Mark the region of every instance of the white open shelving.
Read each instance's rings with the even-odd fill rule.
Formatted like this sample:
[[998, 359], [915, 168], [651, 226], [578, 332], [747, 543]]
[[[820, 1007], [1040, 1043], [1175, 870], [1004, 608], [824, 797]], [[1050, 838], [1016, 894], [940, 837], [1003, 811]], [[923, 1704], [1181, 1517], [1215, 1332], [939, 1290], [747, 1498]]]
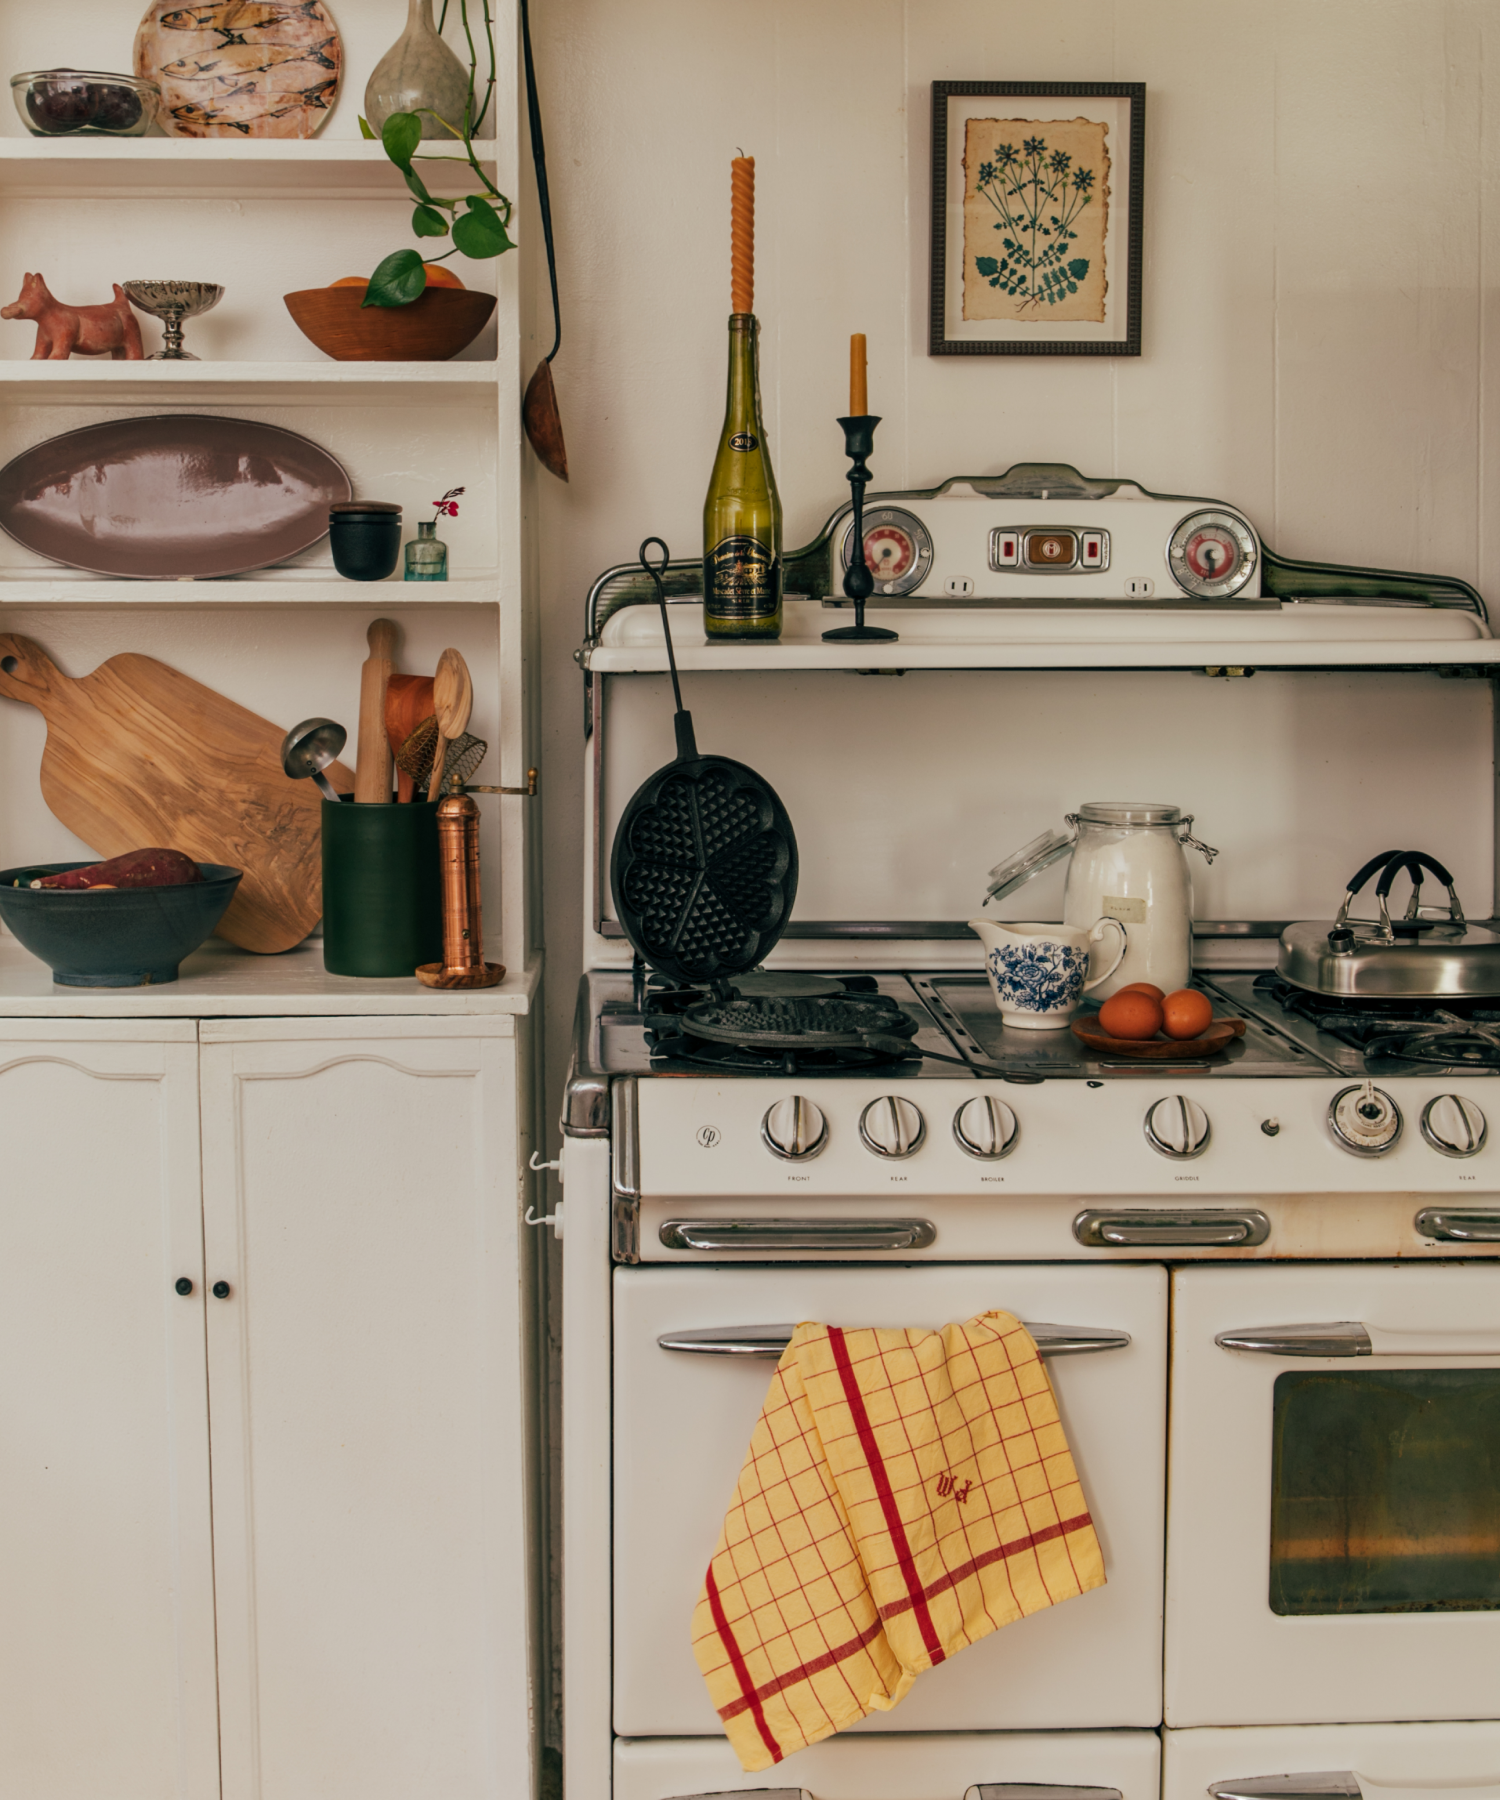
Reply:
[[68, 361], [0, 361], [0, 398], [11, 404], [162, 401], [284, 400], [290, 398], [339, 400], [376, 398], [411, 404], [493, 396], [501, 376], [496, 361], [425, 363], [347, 362], [303, 360], [268, 363], [120, 361], [78, 357]]

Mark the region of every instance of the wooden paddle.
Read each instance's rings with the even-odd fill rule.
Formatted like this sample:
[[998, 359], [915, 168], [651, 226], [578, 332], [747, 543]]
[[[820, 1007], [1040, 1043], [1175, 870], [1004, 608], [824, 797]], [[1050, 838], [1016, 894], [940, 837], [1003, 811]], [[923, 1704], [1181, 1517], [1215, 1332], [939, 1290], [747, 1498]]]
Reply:
[[[246, 950], [270, 954], [291, 948], [305, 938], [321, 916], [320, 797], [311, 783], [291, 781], [281, 767], [282, 729], [153, 658], [130, 653], [115, 656], [76, 681], [62, 673], [37, 643], [22, 637], [0, 633], [0, 695], [38, 707], [49, 727], [39, 773], [42, 795], [55, 816], [102, 857], [154, 846], [178, 849], [197, 861], [231, 865], [245, 876], [217, 931]], [[340, 793], [352, 790], [353, 773], [337, 761], [326, 772]]]

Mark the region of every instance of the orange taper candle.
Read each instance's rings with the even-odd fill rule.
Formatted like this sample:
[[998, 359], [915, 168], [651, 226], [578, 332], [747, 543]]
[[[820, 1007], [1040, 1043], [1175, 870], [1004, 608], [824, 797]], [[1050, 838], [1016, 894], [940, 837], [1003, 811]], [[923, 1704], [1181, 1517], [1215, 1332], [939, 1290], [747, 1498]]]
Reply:
[[849, 412], [852, 417], [866, 416], [868, 412], [866, 335], [861, 333], [851, 334], [850, 345], [850, 391]]
[[751, 314], [754, 310], [754, 157], [740, 156], [732, 160], [732, 311], [737, 314]]

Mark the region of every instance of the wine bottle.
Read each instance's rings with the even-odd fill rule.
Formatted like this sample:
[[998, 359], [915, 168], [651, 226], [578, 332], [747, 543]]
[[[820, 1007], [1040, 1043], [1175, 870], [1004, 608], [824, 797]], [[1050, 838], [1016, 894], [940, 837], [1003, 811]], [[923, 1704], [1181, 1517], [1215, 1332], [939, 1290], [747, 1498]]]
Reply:
[[782, 630], [782, 513], [761, 416], [757, 351], [758, 321], [752, 313], [738, 311], [730, 316], [728, 386], [725, 419], [704, 506], [704, 628], [709, 640], [776, 641]]

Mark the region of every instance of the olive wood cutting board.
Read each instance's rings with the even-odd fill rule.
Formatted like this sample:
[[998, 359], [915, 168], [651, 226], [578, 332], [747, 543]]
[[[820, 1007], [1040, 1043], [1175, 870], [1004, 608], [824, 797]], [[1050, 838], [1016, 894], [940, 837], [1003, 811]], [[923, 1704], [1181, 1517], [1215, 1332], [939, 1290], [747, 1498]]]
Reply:
[[[244, 877], [217, 933], [245, 950], [275, 954], [304, 940], [321, 916], [321, 799], [313, 782], [291, 780], [280, 765], [283, 729], [153, 658], [133, 653], [118, 654], [77, 680], [63, 674], [34, 640], [0, 633], [0, 695], [38, 707], [48, 724], [40, 774], [41, 794], [56, 817], [102, 857], [155, 846], [179, 849], [195, 860], [239, 867]], [[337, 761], [325, 771], [339, 792], [353, 791], [353, 772]]]

